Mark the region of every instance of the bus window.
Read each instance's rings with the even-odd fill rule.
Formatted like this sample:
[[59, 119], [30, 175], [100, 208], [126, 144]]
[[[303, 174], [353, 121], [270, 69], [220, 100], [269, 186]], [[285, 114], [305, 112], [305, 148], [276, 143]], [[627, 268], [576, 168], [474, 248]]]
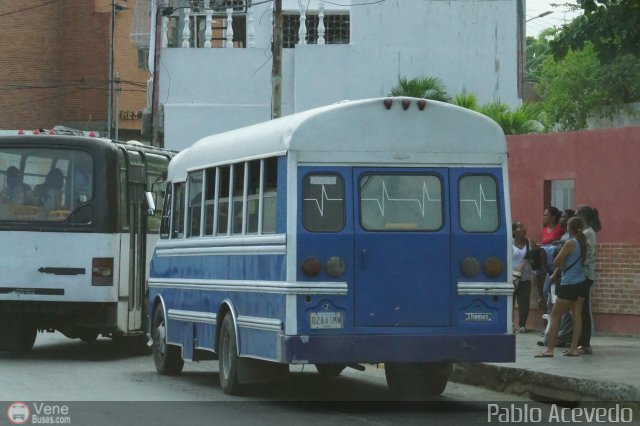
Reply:
[[302, 208], [302, 219], [305, 229], [312, 232], [337, 232], [343, 229], [345, 221], [344, 183], [342, 177], [336, 174], [309, 174], [303, 177], [302, 190], [303, 203]]
[[497, 191], [497, 184], [493, 176], [487, 175], [468, 175], [461, 178], [459, 182], [460, 221], [460, 225], [463, 230], [467, 232], [495, 232], [499, 227], [499, 215]]
[[361, 223], [363, 228], [370, 231], [437, 231], [443, 226], [443, 217], [442, 184], [440, 179], [434, 175], [422, 174], [366, 174], [360, 180]]
[[189, 230], [188, 237], [200, 237], [201, 212], [202, 202], [203, 171], [197, 171], [189, 174], [189, 182], [188, 186], [189, 196], [189, 201], [188, 222], [187, 229]]
[[233, 184], [232, 229], [232, 234], [241, 234], [243, 225], [243, 205], [245, 189], [245, 163], [239, 163], [234, 165]]
[[[84, 151], [67, 149], [7, 148], [0, 151], [0, 174], [4, 175], [0, 188], [0, 220], [43, 221], [66, 221], [79, 204], [90, 200], [93, 195], [93, 160], [91, 155]], [[91, 222], [91, 213], [74, 217], [74, 222]]]
[[261, 172], [261, 160], [255, 160], [247, 163], [248, 174], [247, 197], [246, 226], [246, 234], [256, 234], [258, 231], [259, 203]]
[[178, 183], [174, 185], [174, 199], [172, 215], [173, 220], [172, 223], [172, 238], [184, 238], [184, 218], [183, 214], [185, 202], [185, 193], [184, 195], [185, 183]]
[[219, 172], [218, 199], [217, 235], [227, 235], [228, 223], [229, 199], [229, 190], [230, 174], [231, 170], [230, 166], [224, 166], [219, 168]]
[[277, 157], [264, 159], [264, 171], [263, 210], [262, 233], [275, 233], [276, 221], [277, 189]]
[[211, 168], [206, 170], [205, 175], [206, 175], [205, 182], [205, 235], [214, 235], [214, 218], [216, 209], [217, 177], [217, 168]]
[[164, 199], [160, 229], [160, 238], [165, 239], [169, 238], [170, 232], [170, 216], [171, 212], [172, 192], [172, 184], [169, 182], [166, 186], [166, 193]]

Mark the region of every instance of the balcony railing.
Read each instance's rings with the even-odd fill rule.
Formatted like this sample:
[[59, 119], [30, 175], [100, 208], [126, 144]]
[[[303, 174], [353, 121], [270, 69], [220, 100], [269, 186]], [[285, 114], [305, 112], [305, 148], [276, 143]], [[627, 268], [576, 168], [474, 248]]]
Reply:
[[[194, 7], [177, 8], [171, 15], [163, 17], [162, 34], [162, 47], [201, 48], [256, 48], [255, 7], [245, 7], [242, 1], [233, 2], [234, 6], [221, 9], [217, 1], [187, 2]], [[350, 16], [348, 10], [326, 13], [324, 2], [318, 2], [318, 10], [307, 10], [304, 2], [299, 2], [299, 11], [284, 11], [284, 48], [292, 48], [299, 44], [350, 44]], [[270, 39], [267, 43], [259, 43], [263, 46], [267, 46], [271, 43]], [[273, 10], [271, 24], [269, 28], [273, 28]]]

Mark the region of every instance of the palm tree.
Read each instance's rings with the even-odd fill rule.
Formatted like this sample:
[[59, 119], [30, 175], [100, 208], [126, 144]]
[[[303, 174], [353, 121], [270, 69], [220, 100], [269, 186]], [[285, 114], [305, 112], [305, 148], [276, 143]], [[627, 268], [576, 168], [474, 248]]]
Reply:
[[438, 77], [428, 77], [409, 79], [401, 77], [398, 85], [392, 88], [389, 96], [404, 96], [428, 99], [447, 102], [451, 99], [447, 92], [444, 83]]

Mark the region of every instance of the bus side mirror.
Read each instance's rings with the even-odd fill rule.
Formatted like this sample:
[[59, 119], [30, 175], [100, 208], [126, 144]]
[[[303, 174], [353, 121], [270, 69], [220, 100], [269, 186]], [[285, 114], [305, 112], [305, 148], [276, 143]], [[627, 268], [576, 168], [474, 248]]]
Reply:
[[150, 215], [154, 215], [156, 211], [155, 201], [154, 198], [153, 193], [147, 191], [146, 193], [145, 191], [145, 197], [147, 210], [147, 214]]

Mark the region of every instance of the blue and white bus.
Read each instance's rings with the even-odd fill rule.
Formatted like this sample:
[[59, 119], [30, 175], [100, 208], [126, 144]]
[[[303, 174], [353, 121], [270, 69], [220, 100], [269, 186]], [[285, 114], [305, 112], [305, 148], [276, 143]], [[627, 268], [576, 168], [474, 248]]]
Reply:
[[395, 391], [438, 395], [444, 390], [454, 362], [507, 362], [515, 360], [515, 341], [511, 329], [512, 292], [510, 260], [510, 222], [506, 141], [500, 126], [483, 115], [448, 104], [411, 98], [384, 98], [339, 103], [201, 139], [170, 161], [160, 235], [150, 267], [148, 312], [156, 368], [160, 374], [179, 374], [186, 360], [218, 359], [222, 391], [233, 395], [265, 371], [283, 375], [289, 364], [314, 364], [321, 375], [338, 375], [346, 366], [362, 369], [366, 363], [384, 363], [388, 386]]

